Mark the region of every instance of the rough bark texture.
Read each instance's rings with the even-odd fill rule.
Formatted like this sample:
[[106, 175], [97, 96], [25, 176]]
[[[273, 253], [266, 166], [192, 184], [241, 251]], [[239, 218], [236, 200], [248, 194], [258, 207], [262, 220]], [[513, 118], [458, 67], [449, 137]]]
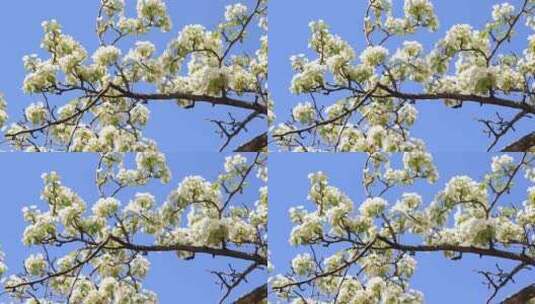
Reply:
[[267, 133], [264, 133], [254, 138], [248, 142], [242, 145], [235, 150], [235, 152], [258, 152], [265, 151], [267, 146]]
[[526, 152], [531, 148], [535, 147], [535, 132], [533, 132], [523, 137], [517, 141], [511, 144], [502, 150], [502, 152]]
[[528, 303], [529, 300], [535, 299], [535, 283], [534, 283], [522, 289], [502, 302], [502, 304], [524, 304]]
[[263, 284], [255, 289], [249, 293], [243, 296], [234, 302], [234, 304], [256, 304], [260, 303], [267, 298], [267, 284]]

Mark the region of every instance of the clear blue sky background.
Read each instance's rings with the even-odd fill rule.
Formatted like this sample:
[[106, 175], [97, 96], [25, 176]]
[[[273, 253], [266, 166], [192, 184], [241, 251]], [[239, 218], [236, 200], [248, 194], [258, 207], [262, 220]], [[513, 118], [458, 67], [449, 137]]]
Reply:
[[[79, 1], [62, 0], [48, 1], [22, 0], [8, 2], [0, 13], [0, 33], [3, 38], [2, 56], [0, 56], [0, 65], [3, 71], [0, 75], [0, 92], [4, 93], [8, 101], [8, 108], [11, 118], [10, 122], [21, 118], [23, 108], [32, 102], [40, 101], [40, 95], [30, 96], [23, 93], [21, 88], [25, 74], [22, 62], [22, 56], [34, 53], [45, 55], [39, 47], [42, 35], [41, 21], [55, 19], [63, 26], [64, 33], [69, 34], [82, 43], [91, 55], [98, 46], [98, 40], [94, 32], [99, 0]], [[163, 151], [189, 151], [193, 150], [214, 151], [218, 150], [222, 143], [215, 131], [218, 128], [207, 119], [227, 118], [229, 108], [215, 107], [205, 104], [198, 104], [194, 109], [186, 110], [179, 107], [172, 101], [167, 102], [154, 102], [150, 107], [152, 115], [145, 133], [147, 137], [155, 139]], [[229, 0], [191, 0], [185, 1], [172, 0], [166, 1], [173, 24], [173, 29], [167, 33], [152, 31], [149, 35], [141, 36], [140, 40], [152, 41], [157, 47], [157, 54], [160, 55], [170, 40], [177, 36], [178, 32], [187, 24], [201, 24], [210, 29], [214, 29], [216, 25], [224, 19], [224, 6], [240, 1]], [[250, 132], [236, 138], [231, 147], [236, 146], [266, 130], [266, 120], [257, 120], [250, 125]], [[234, 49], [236, 55], [246, 51], [250, 54], [259, 46], [259, 32], [255, 23], [250, 32], [250, 38], [243, 47]], [[137, 1], [127, 0], [127, 10], [131, 16], [135, 16], [135, 6]], [[128, 39], [122, 44], [123, 54], [134, 45], [134, 40]], [[60, 97], [51, 99], [54, 104], [64, 104], [68, 99]], [[237, 118], [249, 114], [231, 109]], [[257, 2], [253, 0], [245, 0], [241, 2], [251, 7]]]
[[[304, 153], [288, 154], [275, 153], [270, 156], [270, 217], [269, 244], [276, 273], [285, 273], [289, 268], [290, 261], [297, 253], [306, 252], [307, 248], [297, 248], [289, 246], [288, 239], [292, 226], [288, 216], [288, 209], [292, 206], [302, 205], [309, 210], [313, 210], [312, 204], [306, 199], [309, 188], [308, 173], [322, 171], [329, 177], [330, 184], [338, 187], [354, 201], [357, 207], [365, 198], [361, 184], [361, 176], [365, 158], [362, 154], [353, 153], [325, 154], [321, 153], [311, 154]], [[466, 255], [461, 261], [447, 261], [439, 252], [434, 254], [417, 254], [418, 267], [411, 283], [412, 287], [425, 293], [426, 303], [439, 304], [464, 303], [483, 303], [488, 294], [486, 287], [482, 285], [482, 277], [475, 272], [483, 268], [492, 271], [495, 260], [489, 259], [480, 259], [475, 256]], [[411, 187], [400, 189], [405, 192], [417, 192], [421, 194], [426, 205], [432, 201], [434, 195], [443, 188], [446, 182], [454, 175], [467, 175], [477, 180], [490, 170], [491, 155], [484, 153], [464, 153], [445, 152], [433, 154], [441, 176], [437, 184], [418, 183]], [[520, 175], [513, 193], [502, 201], [519, 205], [526, 197], [527, 181]], [[499, 295], [499, 300], [524, 286], [528, 282], [532, 282], [535, 272], [531, 270], [517, 277], [517, 285], [511, 285]], [[392, 206], [398, 198], [401, 192], [397, 190], [385, 196]], [[328, 256], [324, 249], [317, 248], [320, 255]], [[400, 161], [398, 156], [394, 163], [397, 168]]]
[[[365, 47], [365, 41], [362, 32], [362, 22], [367, 1], [351, 0], [317, 1], [306, 1], [302, 0], [292, 1], [273, 0], [270, 4], [270, 56], [269, 60], [271, 80], [270, 85], [275, 102], [275, 112], [278, 118], [277, 123], [284, 122], [290, 117], [291, 109], [299, 102], [303, 102], [309, 99], [308, 95], [293, 95], [288, 91], [293, 74], [289, 61], [289, 56], [301, 53], [313, 55], [307, 46], [310, 36], [309, 21], [323, 19], [330, 25], [332, 33], [337, 34], [354, 46], [358, 55]], [[465, 104], [461, 110], [453, 110], [446, 107], [440, 102], [433, 101], [428, 103], [419, 103], [417, 107], [420, 113], [419, 118], [412, 132], [413, 136], [424, 139], [433, 151], [456, 151], [460, 150], [485, 151], [490, 142], [482, 131], [483, 125], [476, 122], [477, 118], [488, 117], [499, 110], [501, 114], [511, 115], [509, 111], [471, 104]], [[479, 29], [491, 17], [492, 5], [504, 1], [496, 0], [433, 0], [435, 10], [440, 20], [440, 27], [437, 32], [431, 33], [425, 30], [405, 38], [409, 40], [417, 40], [423, 44], [426, 51], [430, 50], [436, 41], [444, 36], [445, 32], [455, 23], [468, 23]], [[499, 148], [533, 130], [533, 122], [518, 124], [518, 132], [504, 139]], [[513, 41], [512, 45], [504, 51], [525, 49], [528, 32], [522, 24], [521, 30]], [[386, 44], [392, 53], [401, 45], [398, 38]], [[330, 104], [337, 100], [335, 97], [320, 97], [324, 104]], [[395, 7], [398, 12], [402, 9], [403, 1], [393, 1]], [[509, 2], [519, 7], [521, 1], [513, 0]], [[415, 89], [409, 85], [409, 90]]]
[[[97, 158], [94, 154], [66, 154], [56, 153], [34, 154], [30, 157], [24, 153], [2, 153], [0, 157], [2, 188], [2, 205], [0, 215], [0, 247], [6, 254], [6, 259], [11, 273], [20, 271], [24, 260], [30, 253], [37, 252], [39, 248], [29, 248], [22, 245], [21, 238], [25, 227], [21, 210], [25, 206], [34, 204], [43, 209], [45, 205], [39, 198], [42, 187], [41, 173], [54, 170], [62, 176], [63, 184], [72, 188], [85, 200], [89, 208], [99, 196], [94, 185], [94, 176]], [[152, 265], [144, 284], [145, 287], [159, 293], [161, 304], [190, 303], [216, 303], [222, 295], [215, 277], [208, 271], [215, 270], [228, 270], [227, 266], [230, 262], [238, 269], [248, 266], [234, 259], [222, 258], [214, 258], [199, 254], [195, 260], [187, 261], [177, 259], [174, 253], [156, 253], [148, 255]], [[133, 189], [120, 194], [119, 198], [125, 206], [136, 192], [151, 192], [156, 198], [159, 204], [163, 203], [169, 194], [186, 175], [200, 175], [211, 181], [222, 171], [225, 154], [215, 153], [168, 153], [167, 158], [174, 177], [170, 183], [163, 185], [156, 181], [146, 186]], [[236, 289], [230, 298], [232, 300], [260, 285], [267, 279], [265, 273], [258, 271], [249, 278], [249, 282]], [[258, 197], [257, 190], [261, 183], [254, 176], [250, 181], [250, 188], [242, 195], [236, 198], [235, 202], [252, 206]], [[6, 303], [6, 297], [0, 297], [0, 303]], [[252, 161], [253, 154], [247, 156]], [[133, 161], [133, 155], [127, 159]]]

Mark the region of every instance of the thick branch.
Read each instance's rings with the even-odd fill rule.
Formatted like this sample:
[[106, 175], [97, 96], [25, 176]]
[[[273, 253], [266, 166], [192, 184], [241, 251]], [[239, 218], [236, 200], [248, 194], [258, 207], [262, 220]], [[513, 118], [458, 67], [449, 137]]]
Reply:
[[254, 261], [261, 265], [266, 265], [267, 263], [266, 258], [256, 254], [252, 254], [233, 250], [224, 248], [201, 247], [188, 245], [144, 245], [134, 244], [123, 240], [115, 236], [111, 236], [111, 239], [115, 241], [125, 248], [132, 250], [146, 252], [154, 252], [177, 251], [183, 251], [195, 253], [201, 253], [210, 254], [216, 256], [223, 256], [235, 258], [245, 260]]
[[482, 96], [473, 94], [442, 93], [423, 94], [419, 94], [400, 92], [394, 90], [385, 85], [379, 84], [379, 87], [387, 92], [393, 97], [411, 100], [437, 100], [450, 99], [468, 102], [476, 102], [482, 104], [499, 106], [523, 110], [526, 112], [535, 114], [535, 107], [530, 105], [529, 104], [501, 98], [497, 97]]
[[534, 147], [535, 147], [535, 132], [532, 132], [511, 144], [502, 150], [502, 152], [525, 152]]
[[535, 283], [534, 283], [522, 289], [513, 295], [503, 301], [502, 304], [524, 304], [528, 303], [528, 301], [535, 298]]
[[200, 95], [176, 92], [177, 93], [165, 93], [167, 94], [159, 93], [147, 94], [131, 92], [126, 90], [121, 87], [111, 83], [112, 88], [120, 92], [123, 96], [141, 100], [168, 100], [183, 99], [198, 102], [206, 102], [215, 105], [222, 105], [253, 110], [263, 114], [267, 114], [267, 107], [261, 104], [254, 102], [249, 102], [228, 97], [217, 97], [206, 95]]
[[267, 298], [267, 284], [263, 284], [252, 291], [241, 297], [239, 299], [234, 302], [234, 304], [257, 304]]
[[267, 133], [263, 133], [252, 139], [246, 143], [238, 147], [235, 151], [236, 152], [258, 152], [262, 151], [266, 148], [267, 144]]
[[406, 245], [395, 242], [381, 236], [376, 237], [390, 246], [391, 248], [404, 251], [419, 252], [453, 251], [454, 252], [475, 254], [483, 256], [488, 256], [523, 262], [526, 264], [535, 266], [535, 259], [526, 255], [505, 251], [497, 249], [473, 247], [474, 246], [459, 246], [443, 244], [445, 245]]

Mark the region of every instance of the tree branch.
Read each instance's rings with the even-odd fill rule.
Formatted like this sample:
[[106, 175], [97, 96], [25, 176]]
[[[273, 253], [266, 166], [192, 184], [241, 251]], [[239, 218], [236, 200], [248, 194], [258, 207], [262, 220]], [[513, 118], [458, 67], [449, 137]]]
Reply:
[[252, 291], [241, 297], [233, 303], [236, 304], [258, 304], [267, 297], [267, 284], [263, 284]]
[[237, 148], [234, 152], [259, 152], [264, 150], [267, 146], [267, 134], [266, 132], [262, 134], [261, 134], [242, 145]]
[[119, 238], [114, 236], [109, 236], [112, 240], [118, 243], [126, 249], [145, 252], [154, 252], [177, 251], [184, 251], [196, 253], [201, 253], [210, 254], [216, 256], [223, 256], [245, 260], [254, 261], [261, 265], [267, 265], [267, 259], [257, 254], [252, 254], [233, 250], [225, 248], [215, 248], [200, 246], [202, 247], [187, 245], [144, 245], [134, 244], [123, 240]]
[[23, 130], [13, 133], [6, 133], [5, 136], [13, 139], [18, 136], [24, 134], [32, 134], [36, 132], [42, 131], [53, 126], [61, 124], [68, 122], [73, 119], [82, 115], [86, 112], [90, 110], [95, 105], [99, 102], [104, 95], [108, 91], [110, 86], [107, 85], [94, 97], [92, 101], [87, 104], [86, 106], [81, 109], [76, 109], [73, 114], [66, 117], [62, 119], [51, 121], [39, 127]]
[[412, 100], [435, 100], [450, 99], [469, 102], [476, 102], [482, 104], [493, 105], [523, 110], [526, 112], [535, 114], [535, 107], [530, 105], [529, 104], [501, 98], [497, 97], [490, 97], [471, 94], [443, 93], [423, 94], [419, 94], [400, 92], [392, 89], [387, 86], [378, 83], [378, 87], [386, 91], [393, 97]]
[[377, 236], [377, 238], [385, 243], [389, 246], [394, 249], [405, 251], [418, 252], [454, 251], [455, 252], [477, 254], [483, 256], [489, 256], [523, 262], [526, 264], [535, 266], [535, 258], [522, 254], [515, 253], [492, 248], [484, 248], [469, 246], [442, 245], [406, 245], [395, 242], [381, 236]]
[[509, 297], [502, 302], [502, 304], [524, 304], [528, 303], [528, 301], [535, 298], [535, 283], [534, 283], [522, 289], [513, 295]]
[[525, 152], [534, 147], [535, 147], [535, 132], [533, 132], [527, 135], [526, 135], [503, 149], [502, 152]]
[[263, 114], [267, 114], [267, 107], [261, 104], [254, 102], [249, 102], [228, 97], [217, 97], [206, 95], [198, 95], [178, 92], [165, 94], [159, 93], [148, 94], [131, 92], [115, 84], [111, 84], [112, 88], [118, 91], [125, 97], [143, 100], [168, 100], [183, 99], [198, 102], [206, 102], [215, 105], [222, 105], [253, 110]]

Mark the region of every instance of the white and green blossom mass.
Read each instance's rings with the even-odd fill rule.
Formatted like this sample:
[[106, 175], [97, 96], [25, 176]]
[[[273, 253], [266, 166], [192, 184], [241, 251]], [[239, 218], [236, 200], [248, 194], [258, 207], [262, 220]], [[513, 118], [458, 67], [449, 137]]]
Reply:
[[[68, 180], [63, 180], [58, 172], [47, 172], [42, 175], [43, 185], [39, 204], [25, 206], [21, 211], [25, 226], [21, 241], [28, 251], [21, 268], [14, 265], [8, 268], [5, 256], [0, 253], [1, 301], [12, 303], [25, 303], [134, 304], [159, 303], [157, 290], [150, 290], [142, 285], [151, 271], [151, 260], [156, 254], [174, 256], [176, 263], [197, 263], [200, 256], [211, 257], [218, 262], [213, 270], [213, 279], [221, 283], [220, 301], [226, 303], [252, 291], [259, 277], [264, 278], [267, 265], [267, 182], [266, 154], [255, 153], [229, 155], [211, 177], [192, 175], [172, 178], [173, 171], [164, 155], [158, 152], [139, 152], [135, 156], [121, 153], [104, 153], [99, 155], [95, 179], [97, 199], [91, 200], [84, 198]], [[172, 190], [163, 196], [157, 191], [149, 192], [144, 189], [154, 183], [169, 184]], [[253, 283], [247, 281], [254, 275]]]
[[[276, 253], [278, 262], [269, 280], [274, 303], [409, 304], [426, 303], [425, 291], [412, 288], [413, 277], [419, 270], [419, 259], [426, 259], [425, 266], [433, 265], [435, 272], [443, 268], [438, 263], [450, 263], [459, 267], [454, 261], [465, 260], [478, 271], [473, 271], [489, 289], [486, 303], [533, 303], [532, 286], [535, 261], [535, 190], [533, 172], [535, 165], [535, 155], [527, 153], [511, 155], [504, 154], [493, 156], [484, 176], [457, 175], [441, 180], [431, 155], [417, 156], [405, 151], [403, 155], [377, 152], [369, 154], [361, 154], [360, 162], [353, 162], [363, 172], [357, 200], [330, 183], [327, 173], [320, 171], [309, 174], [308, 203], [301, 205], [289, 201], [288, 214], [292, 225], [288, 228], [287, 243], [294, 248], [288, 253]], [[423, 189], [436, 186], [440, 189], [429, 198], [430, 191]], [[512, 296], [506, 287], [511, 285], [517, 294]], [[436, 259], [430, 264], [428, 255], [436, 255]], [[434, 278], [430, 285], [441, 284], [440, 280]], [[529, 286], [516, 285], [517, 279]], [[282, 244], [275, 243], [274, 248], [281, 248]], [[278, 211], [271, 211], [278, 218]], [[451, 288], [450, 292], [461, 292]], [[285, 240], [277, 237], [277, 242]]]
[[[464, 104], [482, 106], [473, 114], [490, 140], [486, 149], [491, 150], [497, 148], [509, 152], [523, 152], [535, 148], [535, 134], [532, 121], [535, 110], [532, 73], [535, 65], [535, 40], [534, 29], [535, 1], [522, 0], [489, 5], [483, 0], [480, 8], [489, 7], [487, 22], [481, 25], [455, 24], [448, 28], [441, 29], [434, 3], [449, 5], [447, 1], [431, 0], [366, 0], [354, 4], [364, 16], [357, 44], [351, 37], [342, 37], [332, 31], [328, 23], [320, 19], [309, 22], [310, 34], [307, 54], [297, 54], [290, 57], [290, 65], [294, 73], [288, 90], [302, 99], [293, 108], [289, 119], [280, 121], [270, 128], [275, 150], [306, 152], [324, 151], [347, 152], [404, 152], [422, 150], [427, 139], [414, 136], [413, 131], [422, 107], [428, 109], [424, 104], [442, 102], [445, 106], [442, 111], [462, 108]], [[426, 128], [434, 133], [434, 124], [427, 120]], [[445, 142], [443, 147], [453, 147], [453, 143]], [[444, 120], [436, 124], [455, 123]], [[288, 100], [280, 100], [284, 108]], [[351, 28], [358, 28], [352, 19]], [[477, 14], [486, 14], [482, 8]], [[340, 5], [339, 10], [345, 10], [344, 5]]]
[[[157, 150], [158, 143], [145, 135], [144, 131], [150, 121], [160, 119], [151, 114], [151, 108], [163, 102], [176, 103], [177, 107], [192, 109], [198, 104], [206, 103], [217, 108], [198, 106], [210, 114], [205, 127], [215, 128], [215, 134], [210, 141], [221, 150], [230, 146], [243, 152], [263, 150], [267, 143], [267, 108], [270, 98], [267, 89], [267, 0], [248, 0], [244, 3], [229, 3], [210, 27], [199, 24], [190, 24], [174, 30], [165, 0], [101, 0], [95, 1], [97, 46], [94, 50], [86, 47], [54, 18], [42, 22], [43, 34], [40, 54], [28, 54], [22, 58], [26, 75], [21, 81], [24, 94], [35, 101], [28, 104], [23, 115], [9, 115], [5, 98], [0, 98], [0, 127], [5, 126], [4, 135], [7, 149], [28, 151], [115, 152], [137, 152]], [[158, 31], [174, 33], [166, 45], [156, 45], [147, 39]], [[187, 146], [187, 140], [175, 141], [175, 147]], [[152, 122], [162, 131], [165, 127], [162, 123]], [[227, 110], [226, 118], [216, 113]]]

